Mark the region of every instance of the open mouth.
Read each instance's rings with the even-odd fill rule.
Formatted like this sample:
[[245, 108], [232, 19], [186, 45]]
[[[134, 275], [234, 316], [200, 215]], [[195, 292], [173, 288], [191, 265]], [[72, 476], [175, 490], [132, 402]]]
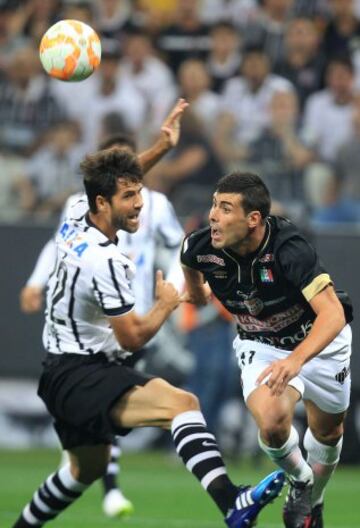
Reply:
[[212, 227], [211, 230], [211, 237], [213, 240], [217, 240], [221, 238], [221, 233], [218, 228]]

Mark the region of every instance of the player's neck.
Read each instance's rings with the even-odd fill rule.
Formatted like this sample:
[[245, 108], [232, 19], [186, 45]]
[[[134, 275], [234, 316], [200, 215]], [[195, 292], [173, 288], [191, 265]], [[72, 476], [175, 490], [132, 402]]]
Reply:
[[231, 248], [234, 252], [243, 257], [256, 252], [262, 244], [265, 236], [266, 230], [266, 225], [265, 223], [258, 226], [252, 231], [238, 244], [234, 247]]
[[89, 212], [89, 219], [91, 223], [109, 239], [112, 241], [116, 241], [116, 232], [117, 234], [116, 228], [113, 227], [102, 215]]

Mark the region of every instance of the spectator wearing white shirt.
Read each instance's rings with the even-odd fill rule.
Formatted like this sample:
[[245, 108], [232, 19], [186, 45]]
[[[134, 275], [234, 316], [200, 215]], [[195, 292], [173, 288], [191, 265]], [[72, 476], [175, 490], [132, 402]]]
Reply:
[[181, 64], [178, 75], [180, 94], [190, 103], [192, 112], [195, 114], [207, 136], [211, 139], [214, 135], [216, 123], [218, 118], [221, 106], [221, 97], [210, 89], [211, 81], [204, 62], [198, 59], [188, 59]]
[[121, 63], [121, 76], [122, 82], [128, 82], [133, 84], [142, 95], [146, 104], [148, 117], [147, 121], [151, 123], [152, 129], [157, 131], [176, 96], [176, 90], [173, 75], [171, 71], [164, 61], [155, 55], [150, 36], [143, 31], [137, 30], [128, 34], [124, 50], [124, 57]]
[[308, 197], [314, 207], [324, 206], [324, 200], [334, 183], [334, 175], [331, 169], [331, 165], [335, 160], [339, 148], [350, 138], [352, 131], [352, 123], [354, 88], [354, 73], [351, 59], [347, 56], [341, 56], [331, 60], [328, 65], [326, 75], [326, 89], [313, 95], [308, 99], [305, 110], [302, 136], [308, 147], [312, 149], [314, 157], [321, 163], [309, 168], [305, 179]]
[[211, 28], [210, 34], [211, 40], [211, 49], [206, 65], [212, 81], [212, 89], [219, 93], [222, 89], [225, 82], [236, 75], [239, 71], [242, 58], [241, 53], [241, 38], [239, 33], [235, 26], [229, 22], [219, 22]]
[[269, 107], [273, 94], [278, 91], [293, 91], [293, 85], [287, 80], [270, 72], [270, 61], [261, 48], [251, 48], [244, 55], [241, 71], [242, 75], [229, 80], [225, 85], [221, 112], [216, 133], [216, 144], [219, 155], [229, 167], [246, 158], [248, 145], [256, 140], [269, 123]]

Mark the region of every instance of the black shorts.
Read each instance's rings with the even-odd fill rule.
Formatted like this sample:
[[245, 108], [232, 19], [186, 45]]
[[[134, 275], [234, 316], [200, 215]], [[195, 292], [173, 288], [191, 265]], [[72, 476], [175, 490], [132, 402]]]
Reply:
[[54, 426], [64, 449], [69, 449], [80, 446], [112, 443], [113, 435], [127, 435], [130, 429], [115, 427], [110, 418], [110, 410], [113, 405], [123, 394], [136, 385], [143, 386], [153, 377], [140, 373], [131, 368], [109, 361], [102, 352], [91, 356], [87, 356], [76, 354], [48, 354], [43, 364], [44, 369], [39, 382], [38, 394], [44, 402], [54, 419]]

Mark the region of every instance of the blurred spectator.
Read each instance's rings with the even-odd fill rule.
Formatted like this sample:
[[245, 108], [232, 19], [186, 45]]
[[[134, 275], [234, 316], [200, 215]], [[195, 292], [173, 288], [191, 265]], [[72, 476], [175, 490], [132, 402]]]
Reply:
[[254, 48], [247, 51], [244, 55], [241, 71], [242, 75], [229, 80], [225, 85], [222, 106], [222, 113], [218, 121], [216, 136], [216, 146], [221, 157], [229, 167], [246, 158], [248, 145], [259, 137], [269, 121], [269, 105], [273, 94], [277, 91], [290, 91], [294, 88], [288, 80], [270, 73], [270, 65], [268, 57], [261, 49]]
[[142, 24], [147, 30], [153, 34], [157, 34], [160, 30], [169, 25], [173, 22], [176, 15], [176, 12], [178, 0], [138, 0], [136, 3], [138, 7], [138, 12], [143, 14]]
[[171, 69], [176, 73], [181, 63], [187, 58], [196, 57], [205, 59], [210, 49], [209, 27], [202, 23], [199, 17], [199, 0], [178, 0], [178, 9], [177, 7], [175, 22], [166, 29], [161, 32], [157, 40], [157, 45], [159, 49], [164, 55]]
[[319, 90], [323, 87], [323, 81], [325, 65], [325, 57], [320, 47], [320, 36], [314, 21], [309, 18], [294, 18], [287, 26], [285, 37], [285, 55], [282, 61], [278, 62], [275, 66], [273, 71], [291, 81], [295, 87], [298, 94], [301, 110], [308, 96]]
[[144, 32], [139, 31], [132, 32], [127, 36], [126, 41], [124, 57], [121, 63], [121, 76], [122, 82], [128, 81], [134, 85], [142, 95], [146, 104], [148, 121], [153, 129], [157, 131], [161, 124], [176, 96], [176, 89], [174, 79], [171, 71], [164, 62], [155, 56], [150, 37]]
[[295, 0], [263, 0], [261, 10], [255, 20], [251, 23], [247, 25], [244, 35], [245, 39], [244, 47], [253, 46], [259, 46], [263, 47], [273, 64], [279, 62], [283, 57], [283, 41], [286, 25], [292, 13], [292, 8]]
[[302, 135], [303, 139], [313, 152], [314, 158], [321, 162], [310, 166], [305, 175], [305, 188], [308, 200], [314, 208], [320, 207], [329, 201], [329, 195], [333, 195], [334, 183], [334, 174], [329, 164], [334, 162], [339, 148], [350, 138], [352, 131], [353, 100], [354, 92], [353, 84], [354, 78], [353, 67], [350, 57], [332, 58], [327, 68], [326, 75], [326, 88], [320, 92], [316, 93], [309, 97], [305, 107], [305, 111]]
[[247, 159], [254, 171], [261, 174], [275, 200], [285, 205], [290, 215], [292, 211], [298, 215], [299, 209], [303, 212], [301, 205], [303, 198], [303, 169], [311, 159], [312, 153], [301, 142], [298, 135], [299, 125], [299, 110], [296, 92], [287, 91], [283, 92], [278, 91], [273, 94], [270, 102], [269, 111], [270, 119], [268, 124], [258, 139], [249, 145], [249, 153]]
[[173, 204], [177, 215], [184, 219], [196, 211], [201, 216], [208, 211], [215, 184], [223, 173], [223, 168], [205, 134], [199, 121], [189, 108], [182, 119], [182, 131], [178, 146], [172, 151], [171, 156], [154, 167], [146, 177], [146, 184], [151, 188], [165, 193]]
[[84, 142], [87, 150], [95, 149], [97, 144], [103, 117], [108, 113], [115, 112], [121, 115], [126, 129], [132, 132], [138, 132], [145, 121], [146, 111], [145, 100], [134, 85], [127, 79], [123, 79], [120, 64], [121, 55], [119, 43], [114, 40], [102, 39], [102, 59], [98, 70], [89, 78], [81, 83], [81, 92], [78, 83], [61, 83], [54, 81], [53, 90], [65, 106], [70, 117], [78, 121], [81, 127]]
[[87, 24], [91, 26], [95, 26], [94, 5], [92, 0], [62, 0], [63, 4], [61, 15], [61, 19], [69, 19], [78, 20]]
[[12, 22], [13, 30], [18, 34], [22, 34], [30, 39], [37, 45], [48, 28], [55, 23], [59, 19], [61, 0], [26, 0], [21, 3], [14, 14]]
[[213, 26], [210, 31], [211, 43], [211, 50], [206, 63], [212, 82], [211, 86], [214, 91], [221, 92], [225, 82], [236, 75], [240, 69], [241, 59], [241, 39], [239, 34], [234, 25], [228, 22], [220, 22]]
[[67, 198], [75, 192], [81, 190], [81, 179], [78, 173], [78, 167], [84, 153], [79, 144], [79, 131], [77, 125], [70, 121], [64, 121], [53, 128], [48, 134], [45, 142], [31, 157], [25, 166], [25, 174], [16, 184], [17, 189], [20, 194], [22, 206], [25, 212], [33, 213], [44, 218], [52, 217], [60, 212]]
[[315, 154], [320, 160], [333, 161], [340, 145], [344, 143], [350, 136], [353, 109], [352, 104], [354, 92], [353, 87], [354, 76], [353, 67], [351, 60], [347, 55], [343, 57], [333, 58], [329, 63], [326, 73], [326, 88], [323, 90], [310, 96], [306, 104], [305, 109], [303, 132], [305, 140], [313, 149]]
[[333, 56], [346, 53], [351, 54], [355, 52], [359, 48], [360, 30], [360, 23], [355, 14], [353, 0], [329, 0], [331, 11], [331, 18], [325, 30], [323, 38], [323, 45], [325, 54], [328, 58], [332, 58]]
[[0, 142], [3, 149], [23, 155], [29, 152], [39, 138], [41, 134], [64, 117], [64, 109], [58, 104], [49, 90], [48, 79], [43, 76], [40, 71], [40, 64], [37, 53], [32, 47], [25, 47], [14, 51], [9, 61], [6, 78], [0, 81]]
[[204, 63], [200, 60], [196, 59], [188, 59], [181, 64], [178, 75], [179, 83], [180, 96], [186, 99], [190, 105], [192, 111], [196, 116], [199, 121], [204, 132], [210, 140], [214, 135], [215, 127], [220, 111], [220, 102], [221, 100], [219, 95], [210, 90], [210, 78]]
[[0, 78], [2, 78], [6, 69], [10, 57], [15, 49], [22, 47], [26, 44], [26, 38], [17, 31], [16, 25], [14, 25], [15, 14], [15, 10], [11, 3], [7, 0], [2, 0], [0, 3]]
[[328, 187], [328, 192], [323, 204], [315, 212], [313, 218], [318, 223], [341, 222], [360, 222], [360, 114], [360, 97], [358, 94], [354, 99], [352, 118], [352, 133], [348, 139], [341, 145], [337, 153], [334, 163], [334, 170], [335, 178], [332, 186]]
[[226, 21], [240, 28], [245, 28], [250, 23], [254, 21], [258, 15], [259, 8], [257, 0], [203, 0], [201, 4], [201, 9], [200, 16], [202, 21], [211, 25], [221, 21]]
[[95, 0], [96, 18], [96, 26], [101, 36], [110, 39], [116, 39], [123, 45], [123, 39], [125, 34], [139, 25], [134, 21], [132, 1], [130, 0]]

